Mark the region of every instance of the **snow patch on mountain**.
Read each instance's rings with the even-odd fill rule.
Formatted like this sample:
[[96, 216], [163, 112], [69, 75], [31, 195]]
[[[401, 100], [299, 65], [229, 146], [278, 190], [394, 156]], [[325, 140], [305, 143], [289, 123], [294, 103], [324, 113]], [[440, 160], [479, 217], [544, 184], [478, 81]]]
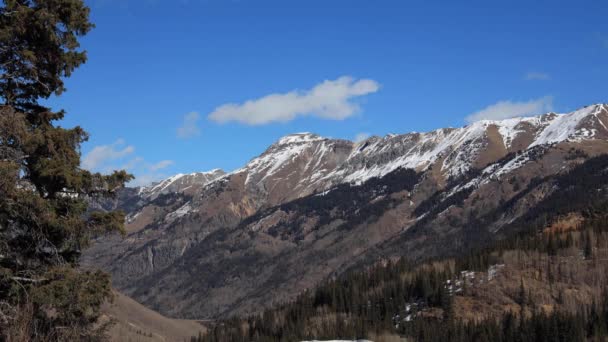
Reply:
[[166, 215], [165, 220], [168, 221], [172, 221], [176, 219], [184, 216], [194, 211], [193, 210], [193, 209], [190, 202], [186, 203], [176, 210]]
[[261, 182], [265, 179], [273, 175], [289, 162], [296, 158], [299, 155], [308, 148], [306, 141], [298, 141], [297, 143], [287, 144], [284, 143], [276, 145], [281, 147], [279, 148], [275, 148], [271, 153], [265, 153], [249, 162], [245, 167], [234, 172], [234, 173], [247, 172], [246, 185], [253, 179], [251, 176], [256, 175], [264, 175], [257, 182]]
[[326, 139], [315, 134], [308, 132], [303, 132], [301, 133], [297, 133], [288, 135], [281, 138], [275, 145], [287, 145], [301, 143], [307, 143]]
[[181, 178], [185, 176], [185, 174], [180, 173], [175, 175], [161, 181], [157, 184], [152, 186], [149, 188], [143, 187], [142, 190], [150, 193], [161, 192], [167, 188], [169, 186]]
[[535, 127], [541, 126], [541, 121], [540, 117], [525, 117], [523, 118], [513, 118], [500, 121], [501, 122], [493, 121], [489, 122], [489, 124], [497, 125], [500, 133], [503, 139], [504, 145], [507, 149], [511, 148], [513, 142], [518, 135], [525, 132], [522, 127], [525, 123], [529, 124]]
[[[528, 148], [540, 145], [569, 140], [574, 141], [593, 138], [596, 134], [597, 129], [582, 127], [584, 123], [592, 114], [596, 117], [596, 121], [606, 129], [603, 122], [597, 117], [600, 112], [608, 110], [607, 105], [593, 105], [568, 114], [548, 114], [532, 117], [514, 118], [503, 120], [482, 120], [461, 128], [451, 129], [442, 129], [425, 133], [412, 133], [398, 136], [390, 135], [383, 138], [372, 137], [358, 144], [351, 155], [340, 168], [325, 178], [341, 179], [345, 182], [361, 183], [373, 177], [381, 177], [401, 167], [421, 170], [443, 158], [442, 172], [449, 177], [459, 176], [470, 170], [476, 158], [486, 145], [489, 126], [496, 126], [503, 140], [505, 148], [509, 149], [518, 135], [526, 132], [526, 128], [532, 132], [539, 132]], [[519, 159], [506, 165], [499, 171], [503, 174], [524, 164], [525, 160]], [[369, 161], [384, 154], [388, 156], [376, 164]], [[352, 163], [357, 158], [365, 160], [364, 162]], [[357, 167], [347, 167], [353, 163]]]
[[592, 115], [603, 125], [597, 116], [604, 108], [604, 104], [595, 105], [589, 106], [568, 114], [555, 114], [549, 125], [545, 128], [542, 131], [535, 140], [529, 147], [533, 147], [538, 145], [555, 143], [568, 140], [573, 141], [577, 141], [594, 137], [597, 130], [584, 128], [581, 125], [583, 121]]
[[163, 193], [176, 192], [182, 192], [194, 185], [205, 185], [225, 175], [224, 171], [220, 169], [215, 169], [205, 172], [196, 172], [188, 174], [177, 174], [152, 185], [139, 188], [138, 193], [142, 196], [148, 198], [154, 198]]

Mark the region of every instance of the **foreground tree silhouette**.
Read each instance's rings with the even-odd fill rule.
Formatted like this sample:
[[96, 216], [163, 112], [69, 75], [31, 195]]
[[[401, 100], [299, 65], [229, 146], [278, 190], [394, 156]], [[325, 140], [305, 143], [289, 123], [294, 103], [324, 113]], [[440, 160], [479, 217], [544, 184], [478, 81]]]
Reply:
[[65, 129], [55, 124], [65, 116], [63, 111], [55, 112], [41, 104], [38, 100], [61, 94], [65, 89], [62, 79], [69, 76], [80, 65], [86, 61], [86, 52], [79, 50], [78, 38], [86, 34], [93, 26], [89, 21], [89, 10], [81, 0], [4, 0], [0, 12], [0, 94], [2, 101], [0, 108], [0, 340], [18, 341], [53, 340], [92, 340], [103, 339], [104, 326], [99, 319], [99, 306], [112, 295], [109, 276], [103, 272], [83, 271], [77, 268], [80, 254], [94, 234], [110, 231], [123, 231], [124, 214], [120, 212], [87, 212], [87, 201], [97, 196], [110, 196], [133, 177], [123, 171], [116, 171], [108, 176], [80, 169], [80, 144], [88, 139], [87, 133], [80, 127]]

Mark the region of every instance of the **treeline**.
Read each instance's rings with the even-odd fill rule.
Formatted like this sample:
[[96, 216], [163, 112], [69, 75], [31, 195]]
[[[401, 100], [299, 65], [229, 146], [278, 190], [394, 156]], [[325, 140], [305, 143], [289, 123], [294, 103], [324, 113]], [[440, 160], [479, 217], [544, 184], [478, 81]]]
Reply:
[[417, 320], [407, 327], [405, 335], [416, 341], [427, 342], [467, 342], [471, 341], [484, 342], [531, 342], [542, 341], [551, 342], [604, 341], [608, 336], [608, 297], [605, 292], [599, 305], [594, 304], [590, 307], [577, 313], [571, 313], [563, 311], [555, 311], [548, 313], [538, 310], [533, 312], [531, 316], [519, 316], [509, 312], [498, 319], [487, 319], [477, 322], [469, 322], [465, 323], [453, 320], [445, 322], [437, 320]]
[[[559, 175], [550, 180], [551, 186], [557, 189], [534, 207], [529, 209], [525, 214], [503, 229], [502, 238], [496, 239], [458, 259], [464, 263], [459, 267], [475, 270], [485, 270], [492, 264], [497, 263], [496, 255], [500, 255], [504, 250], [534, 250], [552, 255], [559, 249], [569, 248], [574, 244], [572, 231], [559, 234], [551, 232], [544, 234], [537, 234], [556, 221], [572, 213], [576, 213], [584, 221], [578, 229], [583, 231], [582, 238], [586, 244], [582, 247], [587, 257], [591, 251], [589, 234], [595, 234], [606, 231], [608, 224], [608, 187], [606, 181], [608, 174], [608, 155], [601, 155], [590, 159], [565, 174]], [[494, 216], [469, 224], [473, 226], [483, 226], [489, 222], [497, 219], [499, 213], [511, 210], [512, 201], [508, 201], [488, 216]], [[530, 191], [541, 184], [543, 180], [533, 179], [528, 186], [522, 193]]]
[[517, 199], [544, 183], [547, 183], [556, 190], [527, 212], [509, 227], [509, 231], [522, 231], [526, 234], [530, 231], [545, 227], [555, 218], [573, 212], [579, 212], [585, 217], [592, 217], [606, 212], [606, 199], [608, 195], [608, 189], [606, 181], [608, 166], [608, 155], [601, 155], [590, 159], [564, 174], [544, 179], [536, 178], [530, 181], [527, 187], [512, 199], [506, 202], [481, 222], [491, 222], [503, 213], [512, 210], [513, 206]]

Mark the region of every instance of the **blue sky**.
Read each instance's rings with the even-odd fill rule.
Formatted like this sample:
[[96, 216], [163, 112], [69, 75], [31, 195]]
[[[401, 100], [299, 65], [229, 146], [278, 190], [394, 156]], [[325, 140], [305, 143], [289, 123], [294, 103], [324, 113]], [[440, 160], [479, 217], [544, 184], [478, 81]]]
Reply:
[[308, 131], [331, 137], [353, 139], [359, 136], [426, 131], [442, 127], [463, 125], [478, 118], [497, 118], [548, 111], [566, 112], [591, 103], [607, 102], [608, 76], [608, 1], [500, 1], [270, 0], [89, 0], [95, 29], [81, 41], [90, 58], [67, 82], [68, 92], [49, 101], [50, 105], [68, 110], [63, 126], [82, 125], [92, 136], [82, 149], [86, 167], [103, 171], [125, 166], [139, 177], [139, 183], [174, 174], [221, 168], [230, 171], [243, 165], [280, 137], [290, 133]]

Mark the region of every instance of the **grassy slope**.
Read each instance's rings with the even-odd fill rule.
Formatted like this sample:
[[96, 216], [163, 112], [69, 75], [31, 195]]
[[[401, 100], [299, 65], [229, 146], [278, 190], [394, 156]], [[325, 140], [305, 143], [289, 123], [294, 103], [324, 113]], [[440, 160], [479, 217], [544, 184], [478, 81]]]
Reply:
[[116, 324], [110, 330], [111, 341], [185, 341], [205, 330], [205, 328], [197, 322], [192, 320], [181, 320], [168, 318], [152, 310], [147, 308], [130, 298], [117, 292], [113, 303], [105, 305], [103, 309], [104, 314], [116, 320]]

